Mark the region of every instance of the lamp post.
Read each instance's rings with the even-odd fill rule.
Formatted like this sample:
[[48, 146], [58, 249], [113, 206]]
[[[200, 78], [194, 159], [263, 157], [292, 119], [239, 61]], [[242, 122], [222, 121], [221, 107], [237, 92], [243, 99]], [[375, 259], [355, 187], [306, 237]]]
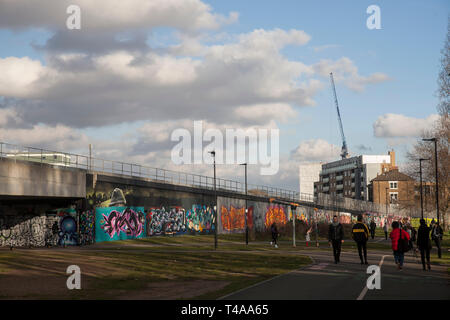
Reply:
[[421, 159], [423, 158], [419, 159], [420, 177], [420, 191], [421, 209], [421, 216], [422, 220], [424, 218], [423, 201], [423, 195], [422, 178], [422, 161], [426, 161], [431, 159]]
[[434, 142], [435, 156], [435, 178], [436, 188], [435, 186], [436, 194], [436, 205], [437, 221], [438, 225], [439, 223], [439, 200], [438, 181], [438, 169], [437, 150], [437, 139], [435, 138], [432, 138], [428, 139], [421, 139], [424, 141], [429, 141]]
[[248, 210], [247, 197], [248, 193], [247, 184], [247, 163], [240, 164], [244, 166], [245, 166], [245, 233], [246, 245], [248, 245], [249, 232], [248, 227]]
[[215, 219], [214, 238], [214, 246], [216, 250], [217, 248], [218, 243], [217, 238], [217, 227], [218, 223], [217, 218], [217, 199], [216, 180], [216, 166], [215, 155], [216, 155], [215, 151], [210, 151], [207, 153], [209, 153], [213, 156], [214, 162], [213, 161], [214, 169], [214, 197], [215, 201], [214, 214]]
[[389, 189], [391, 189], [387, 187], [385, 188], [386, 202], [386, 213], [388, 216], [388, 194], [387, 196], [388, 192]]

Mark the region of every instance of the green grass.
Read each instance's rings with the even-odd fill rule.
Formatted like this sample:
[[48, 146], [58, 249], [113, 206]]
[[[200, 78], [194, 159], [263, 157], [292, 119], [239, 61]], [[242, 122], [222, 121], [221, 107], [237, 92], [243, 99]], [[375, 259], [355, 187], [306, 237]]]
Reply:
[[[213, 250], [214, 237], [197, 237], [187, 236], [170, 238], [166, 237], [116, 242], [81, 248], [68, 248], [64, 250], [30, 250], [18, 249], [0, 256], [0, 276], [7, 276], [10, 270], [20, 271], [25, 274], [33, 271], [34, 277], [40, 272], [58, 285], [63, 286], [67, 277], [65, 270], [69, 264], [75, 264], [80, 266], [82, 273], [83, 290], [65, 290], [61, 293], [55, 294], [50, 293], [31, 294], [25, 290], [18, 298], [49, 299], [111, 299], [122, 298], [128, 294], [138, 294], [144, 290], [148, 290], [148, 285], [169, 282], [175, 284], [181, 281], [208, 280], [226, 283], [225, 287], [204, 294], [194, 295], [189, 298], [206, 299], [214, 299], [266, 279], [294, 270], [311, 263], [310, 258], [294, 253], [277, 251], [269, 245], [253, 247], [235, 243], [236, 237], [232, 235], [220, 239], [220, 246], [218, 251]], [[149, 243], [159, 246], [137, 247], [135, 245]], [[173, 246], [174, 242], [184, 246]], [[3, 292], [3, 297], [9, 297]]]

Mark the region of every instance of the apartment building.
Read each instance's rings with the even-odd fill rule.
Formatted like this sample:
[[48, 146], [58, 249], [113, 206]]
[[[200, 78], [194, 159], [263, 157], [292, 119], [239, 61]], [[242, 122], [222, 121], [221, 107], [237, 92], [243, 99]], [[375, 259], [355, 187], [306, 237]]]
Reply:
[[389, 151], [387, 155], [361, 155], [328, 163], [322, 165], [322, 169], [319, 176], [319, 181], [314, 183], [314, 194], [323, 193], [335, 196], [347, 197], [362, 200], [369, 201], [369, 192], [368, 187], [372, 179], [383, 173], [396, 168], [395, 163], [395, 151]]

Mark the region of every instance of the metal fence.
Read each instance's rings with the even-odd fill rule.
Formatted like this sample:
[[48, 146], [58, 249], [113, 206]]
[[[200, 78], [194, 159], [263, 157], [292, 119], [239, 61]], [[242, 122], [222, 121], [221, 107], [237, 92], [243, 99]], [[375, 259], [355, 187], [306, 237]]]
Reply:
[[[71, 153], [48, 150], [40, 148], [26, 147], [8, 143], [0, 142], [0, 158], [7, 158], [16, 160], [29, 161], [57, 166], [76, 168], [92, 172], [104, 173], [120, 175], [129, 177], [144, 178], [155, 182], [175, 184], [192, 187], [205, 189], [214, 190], [214, 178], [209, 176], [170, 170], [119, 161], [108, 160]], [[262, 185], [248, 184], [248, 194], [279, 198], [292, 201], [306, 201], [313, 202], [315, 197], [311, 194], [307, 194], [285, 189]], [[218, 191], [226, 191], [245, 194], [245, 183], [228, 179], [216, 178], [216, 187]]]
[[[0, 142], [0, 159], [5, 158], [43, 163], [59, 166], [76, 168], [92, 172], [112, 174], [138, 178], [142, 178], [157, 182], [186, 186], [204, 189], [214, 190], [214, 177], [169, 170], [119, 161], [108, 160], [82, 155], [39, 148], [27, 147], [6, 143]], [[348, 210], [376, 212], [387, 214], [392, 214], [400, 212], [393, 205], [387, 208], [383, 205], [366, 201], [348, 198], [332, 196], [327, 194], [320, 194], [316, 197], [313, 195], [275, 187], [260, 185], [248, 184], [248, 194], [293, 201], [314, 202], [317, 206], [331, 207], [341, 211]], [[245, 194], [245, 184], [238, 181], [219, 178], [216, 178], [216, 187], [218, 191], [227, 191], [241, 194]]]

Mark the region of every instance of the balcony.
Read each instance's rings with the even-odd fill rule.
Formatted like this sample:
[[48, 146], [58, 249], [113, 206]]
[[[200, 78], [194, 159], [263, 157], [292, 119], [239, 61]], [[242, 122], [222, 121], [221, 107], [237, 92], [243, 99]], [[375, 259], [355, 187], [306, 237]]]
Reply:
[[336, 185], [336, 190], [342, 190], [343, 188], [343, 184], [340, 184]]
[[323, 188], [323, 192], [328, 192], [329, 191], [329, 187], [328, 186], [324, 186]]
[[329, 178], [323, 178], [322, 181], [324, 183], [328, 183], [329, 182]]
[[336, 181], [342, 181], [343, 180], [343, 176], [341, 174], [340, 176], [336, 176]]

